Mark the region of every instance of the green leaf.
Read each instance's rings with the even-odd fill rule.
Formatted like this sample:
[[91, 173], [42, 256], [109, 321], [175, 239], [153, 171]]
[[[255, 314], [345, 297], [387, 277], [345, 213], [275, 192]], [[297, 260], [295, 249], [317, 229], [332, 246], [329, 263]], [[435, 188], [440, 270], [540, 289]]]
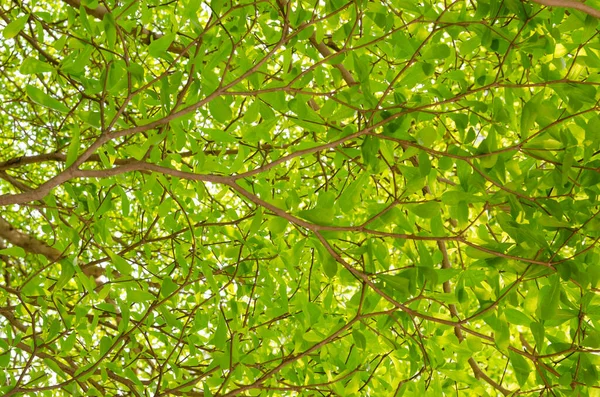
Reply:
[[63, 113], [69, 113], [69, 108], [61, 102], [50, 96], [38, 88], [29, 84], [26, 88], [27, 95], [29, 96], [31, 100], [40, 105]]
[[530, 366], [527, 360], [523, 356], [512, 351], [509, 351], [510, 362], [515, 372], [516, 377], [519, 384], [522, 388], [526, 384], [531, 370]]
[[13, 38], [17, 36], [24, 28], [29, 18], [29, 14], [26, 14], [12, 21], [3, 29], [2, 33], [4, 38], [8, 40]]
[[517, 325], [528, 326], [533, 321], [529, 316], [522, 312], [511, 308], [506, 308], [504, 312], [506, 319], [510, 324]]
[[322, 247], [318, 247], [319, 259], [321, 263], [324, 274], [329, 278], [334, 278], [337, 273], [338, 268], [338, 264], [336, 260]]
[[76, 333], [71, 333], [69, 336], [61, 341], [61, 350], [65, 352], [70, 352], [73, 348], [75, 344], [76, 340]]
[[[238, 138], [230, 133], [226, 131], [218, 129], [208, 128], [204, 128], [202, 131], [208, 134], [211, 140], [220, 143], [231, 143], [238, 142]], [[232, 116], [231, 115], [225, 119], [227, 120]]]
[[75, 267], [69, 260], [65, 259], [61, 261], [61, 274], [54, 287], [54, 291], [60, 291], [73, 277], [75, 273]]
[[369, 177], [367, 173], [362, 173], [358, 178], [347, 187], [344, 190], [340, 196], [338, 202], [340, 207], [344, 213], [348, 213], [355, 209], [357, 203], [360, 201], [361, 193], [365, 187], [368, 181]]
[[26, 57], [22, 63], [20, 69], [19, 67], [19, 72], [26, 75], [31, 74], [46, 73], [55, 71], [54, 67], [47, 63], [31, 57]]
[[556, 316], [559, 305], [561, 288], [560, 279], [558, 275], [554, 275], [549, 278], [550, 284], [543, 287], [540, 292], [540, 298], [538, 302], [538, 308], [539, 318], [543, 320], [551, 320]]
[[334, 211], [330, 208], [327, 209], [323, 208], [314, 208], [312, 209], [299, 211], [298, 216], [308, 221], [318, 225], [329, 225], [333, 224], [334, 216]]
[[221, 97], [217, 97], [208, 103], [208, 107], [211, 114], [215, 120], [221, 123], [226, 123], [230, 121], [232, 117], [232, 112], [230, 107], [225, 100]]
[[100, 356], [103, 356], [108, 352], [112, 345], [112, 339], [109, 337], [105, 336], [101, 338], [99, 346], [99, 352]]
[[166, 51], [175, 39], [175, 34], [167, 34], [157, 39], [152, 41], [148, 47], [149, 54], [155, 58], [159, 58], [163, 56]]
[[433, 143], [437, 140], [437, 131], [431, 126], [427, 126], [417, 132], [416, 136], [418, 144], [425, 147], [432, 147]]
[[279, 217], [273, 217], [268, 221], [267, 225], [267, 229], [272, 233], [274, 237], [284, 233], [289, 224], [289, 223], [286, 219]]
[[507, 352], [510, 344], [510, 331], [508, 323], [504, 321], [499, 321], [494, 333], [494, 340], [496, 345], [501, 352]]
[[8, 351], [1, 354], [0, 355], [0, 368], [8, 368], [10, 364], [11, 360], [11, 356], [10, 351]]
[[574, 161], [574, 156], [572, 152], [567, 152], [564, 157], [563, 159], [563, 163], [561, 168], [562, 178], [562, 183], [563, 185], [568, 182], [569, 175], [569, 171], [570, 171]]
[[161, 286], [160, 293], [163, 298], [165, 298], [169, 296], [179, 288], [179, 285], [175, 283], [172, 279], [173, 278], [166, 276], [163, 280]]
[[540, 225], [547, 228], [568, 228], [572, 226], [572, 224], [557, 219], [552, 216], [544, 214], [543, 214], [536, 220], [539, 225]]
[[79, 147], [80, 143], [80, 130], [78, 125], [75, 125], [72, 130], [73, 131], [66, 158], [66, 162], [65, 165], [67, 168], [71, 166], [78, 156]]
[[429, 219], [435, 216], [440, 214], [440, 206], [438, 202], [432, 201], [427, 202], [419, 204], [413, 204], [407, 205], [407, 209], [419, 217]]
[[212, 344], [214, 344], [215, 348], [220, 350], [224, 350], [226, 346], [225, 345], [227, 341], [228, 337], [228, 331], [226, 323], [224, 318], [220, 314], [218, 324], [214, 332], [214, 336], [212, 340]]
[[[104, 30], [106, 34], [106, 39], [108, 47], [111, 50], [115, 48], [117, 38], [116, 23], [112, 13], [108, 12], [103, 16], [103, 22]], [[152, 46], [153, 42], [151, 45]]]
[[364, 335], [359, 331], [355, 328], [352, 332], [352, 334], [354, 342], [358, 348], [364, 350], [367, 346], [366, 339]]
[[43, 361], [45, 365], [57, 375], [63, 379], [67, 379], [67, 376], [64, 371], [63, 371], [55, 360], [51, 358], [44, 358]]
[[525, 139], [529, 137], [529, 132], [531, 128], [533, 128], [538, 112], [538, 103], [536, 98], [533, 98], [524, 105], [522, 110], [520, 127], [521, 139]]
[[130, 275], [132, 271], [132, 267], [129, 263], [129, 262], [119, 255], [113, 253], [113, 252], [108, 250], [107, 252], [111, 258], [112, 262], [115, 267], [121, 274], [126, 275]]
[[450, 47], [445, 44], [435, 44], [427, 47], [423, 54], [423, 60], [440, 59], [444, 59], [449, 57], [451, 53]]
[[403, 295], [405, 294], [408, 295], [410, 291], [409, 292], [409, 287], [410, 283], [408, 278], [397, 275], [380, 275], [379, 278], [384, 281], [392, 288]]
[[308, 331], [310, 332], [306, 332], [302, 337], [305, 341], [313, 343], [317, 343], [322, 341], [325, 338], [321, 336], [314, 331]]
[[379, 151], [380, 143], [378, 138], [373, 136], [368, 135], [370, 136], [366, 136], [361, 147], [361, 151], [364, 163], [372, 169], [377, 167], [378, 163], [378, 159], [377, 156]]
[[533, 322], [530, 324], [530, 328], [535, 341], [536, 345], [538, 351], [541, 351], [544, 344], [545, 330], [544, 325], [539, 322]]
[[26, 254], [24, 249], [20, 247], [16, 246], [11, 247], [3, 249], [0, 249], [0, 255], [4, 255], [17, 257], [20, 258], [24, 258]]

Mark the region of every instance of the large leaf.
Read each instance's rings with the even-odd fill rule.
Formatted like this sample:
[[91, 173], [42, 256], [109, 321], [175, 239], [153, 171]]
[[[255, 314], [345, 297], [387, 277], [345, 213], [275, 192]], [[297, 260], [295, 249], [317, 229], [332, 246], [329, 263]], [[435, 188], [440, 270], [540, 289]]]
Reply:
[[26, 88], [27, 95], [36, 103], [42, 106], [64, 113], [68, 113], [69, 109], [65, 104], [59, 101], [53, 97], [47, 94], [40, 89], [29, 84]]

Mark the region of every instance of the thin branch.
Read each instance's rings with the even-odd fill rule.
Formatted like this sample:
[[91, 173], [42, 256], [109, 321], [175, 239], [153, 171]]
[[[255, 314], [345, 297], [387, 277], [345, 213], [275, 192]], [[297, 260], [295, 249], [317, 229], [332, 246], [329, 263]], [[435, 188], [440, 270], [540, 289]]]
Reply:
[[[141, 26], [138, 26], [128, 33], [132, 36], [140, 39], [141, 43], [148, 45], [153, 41], [163, 37], [163, 34], [151, 31]], [[99, 5], [95, 8], [84, 7], [86, 13], [100, 20], [103, 20], [104, 16], [110, 12], [103, 5]], [[167, 51], [187, 57], [189, 57], [186, 46], [176, 42], [172, 42], [168, 48]], [[81, 6], [81, 0], [62, 0], [67, 4], [79, 10]]]

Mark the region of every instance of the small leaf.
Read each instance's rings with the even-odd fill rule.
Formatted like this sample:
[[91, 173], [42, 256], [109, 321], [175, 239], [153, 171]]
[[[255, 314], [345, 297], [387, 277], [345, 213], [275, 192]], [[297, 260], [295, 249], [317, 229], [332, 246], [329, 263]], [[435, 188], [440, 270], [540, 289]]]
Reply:
[[232, 118], [232, 112], [231, 108], [227, 102], [221, 97], [217, 97], [208, 103], [208, 107], [211, 114], [214, 119], [219, 122], [224, 123], [228, 123]]
[[148, 47], [149, 54], [155, 58], [159, 58], [169, 47], [175, 38], [175, 34], [170, 34], [162, 36], [158, 39], [152, 41]]
[[380, 275], [379, 278], [386, 282], [387, 285], [403, 295], [408, 295], [410, 291], [409, 290], [409, 285], [410, 283], [408, 278], [397, 275]]
[[427, 147], [431, 147], [434, 142], [436, 141], [437, 137], [437, 133], [434, 127], [428, 126], [416, 132], [417, 143], [422, 146]]
[[325, 274], [328, 278], [332, 278], [336, 275], [338, 267], [338, 264], [336, 260], [330, 256], [327, 256], [327, 258], [323, 259], [323, 269]]
[[356, 180], [346, 187], [340, 196], [338, 202], [340, 207], [345, 214], [352, 211], [360, 201], [361, 194], [369, 177], [367, 173], [362, 173]]
[[[229, 132], [221, 129], [207, 128], [203, 128], [202, 131], [208, 135], [210, 139], [216, 142], [221, 143], [230, 143], [239, 142], [235, 135], [233, 135]], [[229, 118], [226, 119], [229, 120]]]
[[132, 271], [132, 267], [127, 260], [126, 260], [122, 257], [111, 252], [113, 251], [107, 251], [108, 253], [111, 258], [113, 263], [115, 267], [121, 274], [126, 275], [130, 275]]
[[103, 20], [104, 30], [106, 34], [106, 42], [110, 50], [114, 49], [116, 42], [117, 33], [115, 20], [113, 16], [110, 12], [104, 14]]
[[277, 235], [282, 234], [286, 229], [289, 223], [286, 219], [278, 217], [274, 217], [268, 221], [267, 225], [267, 229], [276, 236]]
[[364, 350], [366, 347], [366, 339], [364, 335], [359, 331], [355, 329], [352, 331], [352, 335], [355, 343], [358, 348]]
[[67, 353], [71, 351], [74, 346], [76, 339], [77, 334], [73, 331], [67, 338], [61, 341], [61, 351]]
[[75, 270], [74, 265], [68, 260], [65, 259], [61, 261], [61, 274], [54, 287], [54, 291], [60, 291], [71, 279], [75, 275]]
[[561, 166], [562, 176], [562, 183], [563, 185], [568, 182], [569, 172], [574, 162], [574, 157], [573, 153], [570, 151], [565, 154], [565, 155], [563, 159], [562, 168]]
[[79, 147], [80, 143], [80, 130], [78, 125], [74, 125], [72, 132], [72, 137], [69, 146], [66, 159], [66, 163], [65, 165], [67, 168], [71, 166], [78, 156]]
[[539, 322], [533, 322], [530, 324], [530, 328], [536, 344], [537, 349], [539, 352], [544, 345], [545, 329], [543, 325]]
[[328, 278], [332, 278], [336, 275], [337, 271], [338, 265], [337, 261], [326, 251], [326, 249], [319, 245], [317, 249], [322, 266], [323, 271]]
[[532, 128], [537, 117], [538, 109], [538, 103], [533, 98], [523, 106], [521, 117], [520, 131], [521, 133], [521, 139], [526, 139], [529, 135], [529, 130]]
[[162, 297], [166, 297], [169, 296], [179, 288], [179, 285], [174, 282], [171, 277], [168, 276], [163, 279], [161, 286], [160, 293]]
[[550, 284], [543, 287], [540, 292], [540, 297], [538, 301], [538, 310], [540, 319], [545, 320], [549, 320], [555, 317], [557, 312], [560, 300], [560, 295], [561, 289], [560, 280], [558, 275], [553, 275], [551, 278]]
[[224, 350], [226, 346], [226, 344], [228, 337], [228, 331], [227, 326], [225, 320], [221, 314], [219, 317], [219, 322], [217, 327], [214, 333], [214, 338], [213, 336], [212, 343], [217, 349]]
[[494, 337], [495, 343], [499, 350], [503, 352], [507, 351], [510, 343], [510, 332], [509, 327], [507, 322], [503, 321], [499, 321], [498, 327], [494, 333]]
[[419, 165], [419, 169], [421, 173], [421, 176], [426, 177], [429, 175], [431, 170], [432, 166], [429, 154], [428, 153], [424, 151], [420, 151], [419, 156], [418, 154]]
[[378, 163], [377, 155], [379, 151], [380, 143], [378, 138], [368, 135], [370, 136], [366, 136], [361, 146], [361, 151], [364, 163], [371, 168], [377, 167]]
[[109, 337], [106, 336], [102, 337], [100, 341], [99, 348], [100, 356], [104, 356], [110, 349], [112, 345], [112, 339]]
[[0, 355], [0, 368], [7, 368], [9, 365], [11, 361], [11, 358], [10, 351], [8, 351]]
[[61, 378], [66, 379], [68, 378], [64, 372], [53, 358], [44, 358], [43, 360], [44, 364], [56, 374], [60, 376]]
[[552, 216], [544, 214], [543, 214], [538, 218], [537, 217], [536, 221], [539, 225], [544, 227], [545, 228], [554, 228], [552, 229], [561, 228], [568, 228], [572, 226], [573, 225], [569, 223], [564, 221], [559, 220]]
[[305, 341], [315, 343], [321, 342], [324, 338], [323, 337], [318, 335], [315, 331], [310, 331], [308, 332], [304, 333], [302, 337]]

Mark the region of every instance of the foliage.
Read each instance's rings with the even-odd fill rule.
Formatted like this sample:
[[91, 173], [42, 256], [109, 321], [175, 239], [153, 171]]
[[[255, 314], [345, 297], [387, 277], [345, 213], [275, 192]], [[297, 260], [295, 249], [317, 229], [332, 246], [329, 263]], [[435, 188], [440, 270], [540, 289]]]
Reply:
[[600, 45], [594, 0], [583, 4], [557, 0], [505, 1], [330, 0], [182, 1], [15, 0], [1, 3], [0, 152], [0, 261], [0, 390], [3, 395], [264, 396], [412, 396], [525, 394], [582, 396], [597, 395], [600, 344], [599, 251], [600, 136], [599, 97]]

